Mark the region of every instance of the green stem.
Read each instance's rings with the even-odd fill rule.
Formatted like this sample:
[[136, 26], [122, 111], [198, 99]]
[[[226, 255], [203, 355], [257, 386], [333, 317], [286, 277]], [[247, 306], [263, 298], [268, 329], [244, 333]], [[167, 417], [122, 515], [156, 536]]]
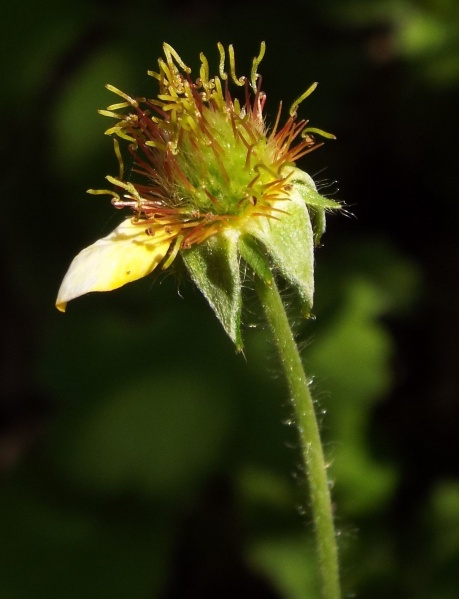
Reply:
[[257, 276], [256, 288], [267, 317], [273, 331], [275, 341], [291, 394], [294, 411], [301, 442], [301, 446], [309, 487], [309, 499], [313, 517], [320, 571], [322, 599], [340, 599], [340, 588], [336, 537], [334, 527], [331, 499], [322, 445], [312, 398], [302, 363], [278, 289], [273, 278], [270, 283]]

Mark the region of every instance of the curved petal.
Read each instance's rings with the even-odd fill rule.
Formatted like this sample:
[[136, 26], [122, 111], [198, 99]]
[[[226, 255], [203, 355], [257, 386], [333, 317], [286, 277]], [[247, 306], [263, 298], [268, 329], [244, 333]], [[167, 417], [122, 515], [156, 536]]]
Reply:
[[110, 234], [84, 249], [73, 260], [61, 284], [56, 301], [56, 306], [60, 311], [65, 312], [67, 302], [89, 292], [98, 291], [110, 291], [150, 274], [157, 266], [166, 254], [174, 237], [178, 233], [179, 227], [168, 227], [167, 233], [164, 229], [157, 231], [154, 236], [150, 236], [145, 233], [145, 229], [137, 224], [133, 224], [131, 219], [127, 219]]

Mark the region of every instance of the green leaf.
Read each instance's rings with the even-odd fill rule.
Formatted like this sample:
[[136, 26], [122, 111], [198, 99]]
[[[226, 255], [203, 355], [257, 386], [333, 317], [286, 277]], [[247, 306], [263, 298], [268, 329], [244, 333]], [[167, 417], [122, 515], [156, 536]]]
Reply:
[[238, 350], [242, 350], [242, 341], [240, 329], [240, 323], [242, 303], [241, 288], [238, 254], [238, 233], [228, 230], [221, 234], [210, 237], [204, 242], [182, 253], [182, 257], [192, 279], [205, 297], [221, 322], [225, 330], [235, 344]]

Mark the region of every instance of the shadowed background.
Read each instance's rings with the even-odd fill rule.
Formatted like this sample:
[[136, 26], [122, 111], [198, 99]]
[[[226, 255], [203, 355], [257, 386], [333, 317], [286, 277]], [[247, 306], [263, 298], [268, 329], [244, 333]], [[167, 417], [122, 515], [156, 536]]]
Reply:
[[108, 82], [133, 95], [154, 95], [157, 85], [145, 72], [155, 68], [166, 40], [197, 73], [202, 50], [214, 71], [218, 66], [217, 42], [236, 45], [236, 72], [247, 73], [263, 39], [268, 49], [260, 68], [267, 97], [267, 121], [273, 123], [281, 98], [287, 107], [315, 80], [321, 85], [300, 107], [300, 115], [339, 138], [300, 161], [324, 192], [346, 203], [349, 215], [332, 215], [318, 253], [315, 320], [296, 324], [320, 414], [332, 479], [346, 596], [367, 599], [455, 599], [459, 593], [458, 368], [458, 196], [459, 14], [455, 0], [406, 1], [292, 2], [268, 9], [260, 3], [214, 1], [96, 1], [35, 3], [27, 1], [2, 7], [2, 101], [1, 153], [3, 212], [1, 251], [2, 342], [0, 423], [0, 594], [2, 599], [97, 598], [176, 599], [199, 598], [303, 599], [317, 596], [313, 550], [307, 506], [302, 505], [300, 459], [286, 391], [255, 298], [247, 297], [244, 355], [237, 355], [210, 309], [188, 281], [172, 276], [150, 277], [109, 294], [93, 294], [73, 302], [64, 316], [53, 307], [58, 286], [74, 254], [114, 228], [121, 219], [106, 197], [86, 196], [85, 189], [105, 187], [104, 176], [118, 172], [111, 140], [102, 134], [111, 122], [96, 112], [116, 100], [103, 86]]

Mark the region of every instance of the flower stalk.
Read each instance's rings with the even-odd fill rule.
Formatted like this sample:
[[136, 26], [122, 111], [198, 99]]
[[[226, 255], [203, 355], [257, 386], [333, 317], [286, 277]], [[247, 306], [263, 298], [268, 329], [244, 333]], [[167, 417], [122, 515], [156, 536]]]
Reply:
[[267, 281], [261, 277], [256, 277], [256, 289], [268, 321], [272, 330], [274, 340], [290, 392], [301, 448], [304, 465], [309, 488], [309, 500], [316, 540], [316, 547], [319, 565], [321, 595], [322, 599], [340, 599], [340, 588], [337, 544], [333, 516], [333, 511], [325, 461], [317, 420], [307, 378], [302, 363], [298, 348], [294, 339], [281, 297], [274, 279]]

